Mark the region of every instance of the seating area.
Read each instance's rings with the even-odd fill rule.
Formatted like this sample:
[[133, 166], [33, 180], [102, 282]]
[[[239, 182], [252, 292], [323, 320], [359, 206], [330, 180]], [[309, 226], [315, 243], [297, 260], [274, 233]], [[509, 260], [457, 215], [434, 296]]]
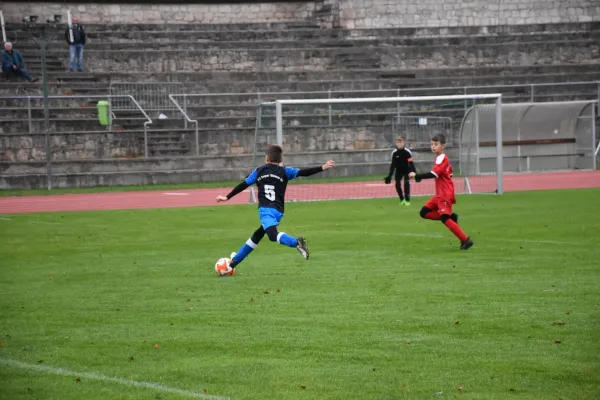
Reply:
[[[64, 38], [64, 26], [43, 25], [49, 41], [46, 66], [50, 96], [81, 96], [50, 100], [50, 123], [57, 174], [83, 174], [87, 167], [73, 168], [74, 164], [96, 158], [113, 166], [115, 157], [127, 162], [144, 155], [144, 116], [135, 110], [117, 111], [112, 126], [100, 126], [95, 105], [99, 99], [84, 96], [109, 95], [111, 83], [181, 83], [185, 94], [196, 95], [176, 100], [198, 124], [199, 140], [195, 144], [195, 129], [174, 106], [149, 110], [148, 151], [154, 165], [139, 161], [148, 176], [161, 164], [164, 170], [211, 170], [224, 155], [243, 157], [218, 174], [204, 174], [202, 179], [238, 178], [249, 168], [256, 141], [257, 105], [264, 101], [287, 98], [365, 97], [439, 95], [490, 92], [503, 92], [505, 102], [586, 100], [598, 98], [600, 75], [600, 23], [558, 24], [441, 28], [374, 29], [322, 29], [316, 24], [301, 21], [287, 23], [220, 25], [86, 25], [89, 41], [84, 50], [84, 73], [67, 73], [68, 51]], [[43, 94], [41, 80], [34, 84], [11, 80], [0, 80], [0, 162], [14, 169], [17, 162], [32, 168], [18, 167], [19, 174], [33, 176], [25, 186], [35, 186], [44, 179], [36, 168], [45, 162], [43, 105], [40, 99], [26, 99]], [[386, 132], [372, 147], [375, 155], [391, 142], [394, 113], [383, 107], [352, 112], [339, 108], [331, 112], [324, 106], [285, 119], [284, 123], [299, 136], [320, 135], [331, 122], [343, 136], [360, 129]], [[34, 40], [42, 35], [42, 24], [7, 24], [7, 35], [24, 57], [30, 73], [37, 78], [41, 76], [41, 56], [39, 47]], [[410, 110], [412, 114], [450, 117], [458, 127], [466, 109], [464, 104], [438, 106], [435, 110]], [[274, 116], [272, 110], [262, 113], [258, 132], [266, 140], [274, 135]], [[365, 155], [362, 163], [372, 169], [374, 155]], [[328, 145], [316, 151], [351, 150]], [[3, 167], [2, 187], [8, 187], [7, 168]], [[198, 161], [168, 161], [184, 156]], [[135, 181], [150, 183], [157, 179], [153, 176]], [[117, 175], [124, 170], [123, 163], [112, 170]], [[129, 182], [120, 178], [110, 182]], [[161, 113], [169, 119], [158, 119]]]

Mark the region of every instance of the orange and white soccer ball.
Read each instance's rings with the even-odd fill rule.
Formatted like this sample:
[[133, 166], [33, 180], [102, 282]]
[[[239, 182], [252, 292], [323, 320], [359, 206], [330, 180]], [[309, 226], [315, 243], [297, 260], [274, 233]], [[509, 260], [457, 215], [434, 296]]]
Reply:
[[228, 258], [221, 258], [216, 262], [215, 267], [215, 269], [216, 273], [220, 276], [229, 276], [233, 275], [234, 271], [234, 269], [230, 267], [230, 259]]

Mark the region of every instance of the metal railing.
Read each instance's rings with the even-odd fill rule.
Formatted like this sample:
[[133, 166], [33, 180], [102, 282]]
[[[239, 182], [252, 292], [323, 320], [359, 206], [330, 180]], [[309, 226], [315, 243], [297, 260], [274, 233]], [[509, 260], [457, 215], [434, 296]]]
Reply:
[[[141, 106], [147, 111], [157, 111], [161, 113], [165, 111], [172, 111], [176, 110], [168, 96], [172, 94], [180, 94], [185, 92], [183, 83], [177, 82], [141, 82], [137, 83], [129, 82], [111, 82], [109, 89], [110, 95], [130, 95], [135, 97]], [[131, 111], [130, 104], [116, 101], [112, 108], [112, 112], [125, 111]]]
[[[328, 99], [346, 97], [358, 97], [357, 95], [364, 94], [371, 96], [375, 94], [379, 97], [384, 97], [386, 93], [391, 97], [417, 96], [419, 92], [436, 92], [436, 96], [461, 94], [465, 95], [489, 92], [503, 92], [498, 89], [515, 89], [519, 88], [528, 89], [528, 100], [534, 102], [542, 95], [539, 90], [546, 87], [587, 86], [596, 88], [595, 98], [600, 101], [600, 81], [579, 81], [575, 82], [542, 83], [520, 84], [483, 85], [432, 87], [393, 89], [370, 89], [348, 90], [302, 91], [236, 93], [216, 93], [194, 94], [173, 94], [169, 95], [170, 100], [176, 105], [178, 110], [183, 113], [185, 122], [196, 121], [189, 118], [187, 99], [191, 97], [203, 97], [207, 98], [226, 97], [244, 97], [248, 99], [256, 98], [256, 105], [261, 104], [267, 106], [274, 105], [275, 101], [264, 101], [263, 97], [276, 100], [289, 96], [296, 98], [322, 98], [326, 95]], [[329, 125], [332, 125], [333, 113], [332, 106], [328, 104], [328, 115]], [[183, 106], [177, 103], [175, 97], [183, 98]], [[572, 95], [568, 94], [553, 93], [554, 97]], [[397, 103], [397, 112], [400, 116], [400, 103]], [[469, 106], [465, 101], [464, 105], [465, 111]], [[263, 118], [261, 113], [258, 118]]]
[[[152, 120], [133, 96], [129, 95], [75, 95], [67, 96], [63, 95], [61, 96], [47, 96], [48, 100], [65, 99], [111, 99], [118, 98], [116, 99], [129, 98], [134, 105], [136, 109], [140, 111], [146, 120], [143, 125], [144, 131], [144, 157], [148, 159], [148, 125], [153, 124]], [[5, 100], [27, 100], [27, 109], [28, 115], [29, 133], [33, 133], [33, 125], [31, 100], [43, 100], [45, 96], [0, 96], [0, 101]], [[47, 136], [50, 134], [49, 130], [45, 132]], [[109, 106], [110, 108], [110, 101]]]

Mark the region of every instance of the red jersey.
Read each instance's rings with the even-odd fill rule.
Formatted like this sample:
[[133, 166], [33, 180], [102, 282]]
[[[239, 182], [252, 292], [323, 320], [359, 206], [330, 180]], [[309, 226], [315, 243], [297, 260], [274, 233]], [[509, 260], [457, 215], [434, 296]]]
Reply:
[[454, 192], [454, 186], [452, 178], [453, 172], [448, 157], [443, 153], [436, 157], [433, 168], [431, 172], [435, 175], [435, 180], [436, 196], [452, 204], [456, 203]]

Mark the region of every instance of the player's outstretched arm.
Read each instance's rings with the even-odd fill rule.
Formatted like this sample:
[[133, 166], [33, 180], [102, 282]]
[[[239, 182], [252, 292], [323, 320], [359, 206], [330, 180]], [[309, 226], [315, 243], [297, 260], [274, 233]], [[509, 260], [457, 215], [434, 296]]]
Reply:
[[329, 160], [323, 165], [319, 167], [308, 168], [300, 169], [296, 169], [288, 168], [288, 178], [293, 179], [299, 176], [305, 177], [313, 175], [326, 170], [334, 167], [336, 163], [332, 160]]
[[257, 176], [257, 170], [255, 170], [247, 176], [246, 179], [239, 184], [234, 188], [233, 188], [231, 192], [225, 196], [219, 195], [216, 199], [217, 202], [223, 202], [227, 201], [236, 195], [242, 192], [250, 186], [256, 182]]
[[243, 181], [239, 184], [234, 188], [233, 188], [231, 192], [225, 196], [219, 195], [221, 196], [217, 196], [216, 201], [219, 202], [225, 202], [227, 201], [236, 195], [242, 192], [249, 187], [249, 186], [246, 181]]
[[438, 177], [432, 172], [429, 172], [425, 173], [417, 174], [414, 172], [410, 172], [409, 175], [409, 179], [413, 179], [417, 182], [419, 182], [424, 179], [429, 179]]

